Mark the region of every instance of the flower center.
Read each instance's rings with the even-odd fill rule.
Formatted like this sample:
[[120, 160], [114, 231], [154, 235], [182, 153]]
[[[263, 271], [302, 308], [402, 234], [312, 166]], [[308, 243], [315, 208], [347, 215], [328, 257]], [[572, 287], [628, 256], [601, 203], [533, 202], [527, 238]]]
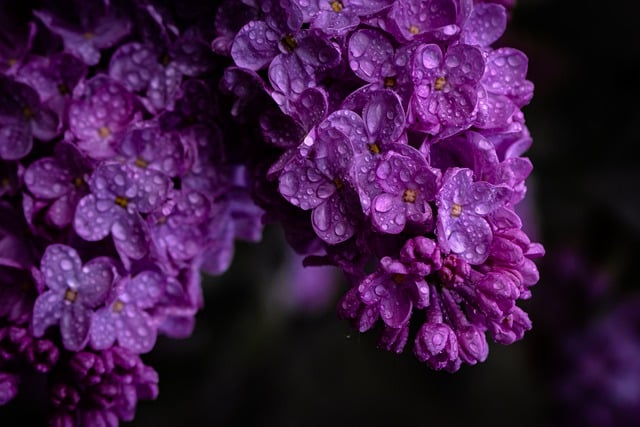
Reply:
[[159, 61], [159, 63], [164, 67], [166, 67], [171, 63], [172, 59], [170, 55], [166, 52], [165, 52], [160, 56]]
[[10, 181], [8, 178], [4, 177], [0, 180], [0, 187], [5, 188], [9, 188], [10, 186]]
[[70, 92], [70, 90], [68, 86], [64, 83], [60, 83], [57, 87], [58, 90], [61, 95], [68, 95]]
[[84, 184], [85, 183], [82, 177], [75, 177], [73, 180], [73, 185], [79, 188], [80, 186], [81, 188]]
[[442, 91], [446, 83], [446, 79], [443, 77], [437, 77], [434, 83], [434, 89], [437, 91]]
[[462, 211], [462, 206], [454, 203], [451, 209], [451, 213], [450, 213], [452, 217], [458, 217], [461, 215]]
[[113, 305], [113, 309], [112, 307], [114, 313], [120, 313], [124, 308], [124, 304], [122, 301], [118, 300], [117, 299]]
[[83, 38], [87, 40], [90, 40], [94, 38], [95, 36], [95, 34], [91, 32], [86, 32], [83, 34]]
[[378, 144], [376, 143], [371, 143], [373, 144], [368, 144], [367, 146], [370, 152], [375, 155], [378, 154], [380, 154], [381, 150]]
[[391, 275], [391, 279], [397, 284], [402, 284], [404, 281], [406, 276], [402, 274], [396, 273], [395, 273]]
[[64, 299], [72, 303], [76, 301], [77, 297], [77, 292], [72, 290], [73, 289], [67, 289], [65, 292]]
[[8, 63], [9, 68], [10, 68], [17, 64], [17, 59], [13, 58], [11, 58], [7, 61]]
[[137, 157], [134, 163], [136, 167], [145, 168], [148, 166], [148, 162], [143, 159], [138, 157], [138, 159]]
[[294, 34], [286, 34], [281, 40], [281, 42], [284, 47], [287, 51], [287, 52], [291, 52], [298, 47], [298, 44], [293, 35]]
[[387, 88], [394, 88], [396, 84], [396, 78], [392, 76], [388, 77], [385, 77], [384, 82], [384, 87]]
[[342, 189], [344, 187], [344, 183], [343, 182], [340, 178], [337, 177], [333, 179], [333, 182], [335, 186], [338, 190]]
[[403, 194], [403, 201], [409, 203], [414, 203], [416, 199], [418, 194], [417, 190], [410, 189], [406, 189]]
[[116, 205], [117, 205], [123, 208], [126, 208], [128, 204], [128, 199], [124, 197], [118, 196], [117, 196], [115, 200]]
[[329, 3], [334, 12], [336, 12], [337, 13], [342, 11], [344, 6], [342, 2], [339, 0], [333, 0], [329, 2]]
[[25, 119], [30, 120], [32, 117], [33, 119], [33, 113], [32, 109], [28, 107], [24, 107], [22, 112]]
[[98, 134], [101, 138], [105, 138], [109, 136], [111, 133], [108, 127], [104, 126], [103, 126], [98, 129]]
[[411, 25], [409, 28], [409, 32], [414, 35], [418, 34], [420, 32], [419, 28], [415, 25]]

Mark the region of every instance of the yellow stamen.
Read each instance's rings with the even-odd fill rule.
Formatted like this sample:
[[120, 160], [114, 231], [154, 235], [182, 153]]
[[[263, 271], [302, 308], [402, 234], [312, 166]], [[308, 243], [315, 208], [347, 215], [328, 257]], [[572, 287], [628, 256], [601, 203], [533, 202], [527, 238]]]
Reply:
[[76, 301], [77, 297], [77, 292], [72, 290], [73, 289], [67, 289], [65, 292], [64, 299], [67, 301], [72, 302], [72, 303]]
[[387, 88], [394, 88], [396, 84], [396, 78], [394, 77], [385, 77], [384, 82], [384, 87]]
[[85, 182], [82, 177], [75, 177], [73, 180], [73, 182], [74, 186], [78, 187], [82, 187], [85, 183]]
[[397, 284], [399, 284], [403, 283], [405, 279], [405, 275], [397, 273], [395, 273], [391, 275], [392, 280]]
[[124, 308], [124, 304], [122, 301], [118, 300], [113, 304], [113, 312], [118, 313], [120, 313]]
[[443, 77], [437, 77], [434, 83], [434, 90], [439, 91], [443, 90], [444, 87], [446, 83], [446, 79]]
[[409, 28], [409, 32], [414, 35], [417, 35], [420, 31], [418, 27], [414, 25], [411, 25]]
[[336, 12], [337, 13], [342, 11], [344, 6], [343, 7], [343, 3], [339, 0], [333, 0], [329, 2], [329, 3], [334, 12]]
[[281, 42], [285, 48], [288, 52], [291, 52], [298, 47], [298, 43], [297, 42], [292, 34], [288, 34], [282, 38]]
[[23, 110], [23, 114], [24, 118], [28, 120], [32, 118], [33, 118], [33, 111], [28, 107], [24, 107]]
[[371, 153], [375, 155], [376, 154], [380, 154], [381, 151], [379, 145], [376, 143], [371, 143], [373, 144], [368, 144], [368, 148]]
[[406, 189], [403, 194], [403, 201], [406, 202], [410, 203], [414, 203], [416, 199], [418, 193], [417, 190], [410, 189]]
[[98, 129], [98, 133], [101, 138], [105, 138], [109, 136], [111, 133], [108, 127], [103, 126]]
[[137, 167], [144, 168], [145, 168], [148, 166], [148, 162], [141, 158], [136, 158], [135, 162], [134, 163]]
[[454, 217], [458, 217], [461, 215], [462, 211], [462, 206], [454, 203], [451, 209], [451, 216]]
[[83, 36], [86, 40], [90, 40], [94, 38], [95, 36], [95, 34], [91, 32], [85, 32], [83, 35]]
[[127, 199], [123, 197], [117, 196], [115, 200], [115, 203], [121, 207], [124, 208], [126, 208], [128, 204], [128, 200]]
[[344, 187], [344, 183], [337, 177], [333, 179], [333, 182], [337, 189], [339, 190], [343, 188]]

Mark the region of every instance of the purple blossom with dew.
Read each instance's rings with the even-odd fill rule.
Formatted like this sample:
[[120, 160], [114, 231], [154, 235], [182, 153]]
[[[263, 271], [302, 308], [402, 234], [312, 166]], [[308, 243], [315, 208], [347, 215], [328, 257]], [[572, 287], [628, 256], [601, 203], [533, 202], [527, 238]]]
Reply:
[[82, 350], [87, 343], [95, 308], [102, 304], [105, 300], [114, 280], [114, 265], [109, 259], [97, 258], [83, 265], [76, 251], [72, 248], [64, 245], [55, 244], [48, 246], [42, 258], [40, 270], [42, 279], [47, 290], [38, 296], [35, 302], [32, 327], [34, 336], [39, 337], [43, 336], [48, 327], [59, 324], [63, 343], [66, 349], [74, 351]]

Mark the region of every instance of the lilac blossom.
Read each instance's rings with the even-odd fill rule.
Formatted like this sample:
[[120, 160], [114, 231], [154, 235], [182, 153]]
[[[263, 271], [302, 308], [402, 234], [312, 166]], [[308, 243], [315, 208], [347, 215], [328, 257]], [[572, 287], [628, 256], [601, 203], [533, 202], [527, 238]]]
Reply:
[[59, 324], [62, 337], [63, 344], [68, 350], [79, 351], [87, 344], [91, 324], [94, 314], [93, 310], [104, 302], [114, 279], [114, 267], [110, 260], [102, 258], [96, 258], [83, 265], [76, 251], [72, 248], [64, 245], [55, 244], [48, 246], [42, 258], [40, 270], [42, 276], [42, 280], [48, 289], [39, 296], [35, 301], [32, 325], [34, 337], [42, 337], [48, 327]]
[[150, 212], [164, 202], [171, 187], [171, 181], [166, 175], [150, 169], [134, 170], [129, 166], [118, 163], [106, 163], [97, 168], [89, 180], [91, 193], [80, 200], [74, 216], [74, 229], [84, 240], [97, 241], [111, 234], [117, 250], [125, 258], [141, 259], [148, 251], [148, 230], [140, 214]]
[[53, 139], [58, 133], [58, 121], [56, 115], [50, 110], [41, 104], [38, 94], [29, 86], [0, 75], [0, 159], [9, 160], [21, 159], [31, 151], [34, 137], [46, 141]]
[[436, 197], [439, 213], [437, 224], [438, 241], [443, 249], [462, 255], [469, 263], [480, 264], [488, 257], [493, 235], [490, 225], [484, 217], [504, 205], [511, 194], [511, 190], [506, 186], [495, 186], [484, 181], [473, 182], [473, 173], [470, 169], [451, 168], [444, 174], [442, 187]]
[[[59, 5], [62, 10], [52, 11], [44, 9], [33, 12], [51, 31], [62, 38], [66, 51], [80, 59], [88, 65], [95, 65], [99, 62], [101, 50], [112, 46], [129, 34], [131, 27], [130, 21], [119, 15], [117, 11], [106, 2], [99, 0], [89, 0], [85, 1], [69, 0], [66, 5]], [[71, 10], [78, 15], [72, 17], [64, 15]]]
[[418, 2], [410, 0], [396, 0], [393, 5], [386, 19], [390, 33], [400, 41], [407, 41], [427, 39], [447, 40], [459, 34], [473, 7], [473, 0], [429, 0]]
[[145, 310], [153, 307], [160, 298], [164, 289], [164, 280], [161, 274], [153, 271], [144, 271], [133, 277], [125, 277], [114, 285], [114, 290], [106, 306], [96, 312], [90, 330], [90, 340], [92, 347], [98, 350], [103, 350], [111, 347], [116, 340], [121, 347], [126, 348], [136, 353], [146, 353], [153, 348], [156, 338], [156, 326], [152, 318]]

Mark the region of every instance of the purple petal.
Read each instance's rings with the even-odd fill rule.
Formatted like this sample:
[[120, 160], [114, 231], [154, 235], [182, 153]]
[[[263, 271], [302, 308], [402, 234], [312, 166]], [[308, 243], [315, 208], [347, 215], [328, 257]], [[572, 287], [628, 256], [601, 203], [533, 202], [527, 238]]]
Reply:
[[131, 302], [135, 304], [138, 307], [144, 309], [150, 308], [158, 302], [164, 290], [165, 284], [162, 274], [152, 271], [143, 271], [127, 282], [125, 286], [125, 293], [131, 298]]
[[60, 292], [54, 291], [46, 291], [36, 299], [33, 310], [32, 329], [34, 337], [39, 337], [43, 336], [47, 328], [58, 323], [62, 315], [63, 307], [63, 300]]
[[413, 305], [408, 295], [402, 287], [396, 285], [392, 281], [393, 285], [387, 285], [388, 295], [381, 299], [380, 308], [380, 316], [387, 326], [394, 328], [400, 328], [405, 326], [411, 316]]
[[357, 27], [360, 22], [359, 18], [353, 11], [344, 11], [338, 12], [323, 10], [321, 10], [314, 18], [311, 24], [311, 28], [316, 28], [321, 30], [326, 34], [330, 36], [342, 36], [347, 34], [352, 30]]
[[378, 82], [386, 77], [394, 75], [393, 62], [394, 50], [393, 46], [387, 37], [380, 31], [369, 29], [364, 29], [354, 32], [351, 36], [348, 43], [348, 52], [349, 66], [357, 76], [368, 82]]
[[346, 211], [343, 201], [339, 194], [335, 194], [326, 201], [314, 209], [312, 213], [312, 225], [315, 232], [321, 239], [330, 244], [338, 244], [350, 238], [355, 234], [356, 228]]
[[379, 231], [390, 234], [398, 234], [404, 229], [406, 222], [406, 217], [405, 208], [401, 199], [388, 193], [381, 193], [373, 199], [371, 213], [372, 224]]
[[111, 233], [118, 253], [132, 259], [141, 259], [148, 251], [148, 231], [145, 223], [138, 213], [132, 214], [123, 214], [116, 217], [111, 226]]
[[44, 158], [32, 163], [25, 172], [24, 177], [24, 182], [31, 193], [37, 198], [50, 199], [56, 199], [69, 192], [72, 187], [72, 178], [68, 170], [61, 167], [56, 159], [52, 158]]
[[82, 284], [79, 290], [82, 296], [82, 303], [86, 306], [92, 308], [96, 307], [104, 303], [111, 288], [115, 275], [115, 268], [111, 260], [104, 258], [95, 258], [87, 263], [82, 269]]
[[79, 278], [82, 264], [81, 260], [74, 248], [60, 244], [53, 244], [48, 246], [41, 260], [41, 270], [45, 277], [46, 283], [49, 288], [59, 291], [67, 289], [70, 283], [77, 283]]
[[282, 174], [279, 179], [279, 191], [290, 203], [304, 210], [312, 209], [318, 206], [335, 193], [336, 189], [335, 185], [325, 176], [321, 173], [313, 163], [307, 159], [300, 156], [296, 156], [285, 167]]
[[482, 46], [489, 46], [499, 39], [505, 31], [507, 23], [507, 13], [505, 8], [501, 5], [493, 3], [480, 3], [475, 5], [472, 13], [465, 24], [463, 35], [463, 41], [467, 44]]
[[405, 114], [400, 99], [397, 94], [390, 90], [383, 90], [385, 91], [376, 92], [372, 98], [365, 106], [362, 114], [367, 130], [373, 141], [379, 141], [384, 144], [388, 144], [397, 140], [403, 132], [405, 127]]
[[149, 46], [141, 44], [136, 42], [132, 42], [121, 46], [115, 51], [111, 58], [109, 66], [109, 76], [119, 82], [130, 91], [137, 92], [145, 90], [148, 86], [152, 77], [160, 66], [158, 63], [157, 53]]
[[493, 238], [493, 234], [489, 225], [486, 220], [479, 216], [472, 214], [468, 215], [462, 214], [458, 221], [454, 221], [447, 230], [445, 237], [452, 252], [459, 254], [470, 264], [477, 265], [483, 263], [487, 258], [489, 254], [489, 249]]
[[157, 333], [155, 328], [151, 326], [152, 320], [150, 315], [133, 305], [127, 304], [124, 309], [122, 314], [116, 322], [118, 326], [117, 331], [118, 343], [123, 347], [138, 353], [145, 353], [150, 351], [155, 345]]
[[263, 21], [251, 21], [242, 28], [235, 37], [231, 49], [231, 55], [236, 65], [240, 67], [252, 70], [258, 70], [266, 67], [273, 58], [279, 53], [278, 44], [280, 38], [279, 34], [274, 31]]
[[33, 143], [31, 127], [26, 120], [13, 120], [9, 123], [3, 123], [4, 119], [3, 117], [0, 122], [0, 158], [7, 160], [17, 160], [27, 155], [32, 149]]
[[104, 350], [113, 346], [116, 338], [116, 328], [114, 318], [116, 317], [111, 306], [104, 307], [96, 312], [93, 318], [90, 330], [90, 341], [93, 348], [97, 350]]
[[467, 45], [462, 45], [458, 44], [448, 49], [443, 61], [444, 70], [446, 74], [447, 81], [453, 85], [457, 86], [466, 85], [475, 85], [482, 77], [485, 70], [485, 62], [482, 53], [478, 48]]
[[84, 307], [82, 304], [76, 303], [64, 304], [63, 312], [60, 321], [60, 332], [62, 336], [62, 341], [65, 348], [71, 351], [79, 351], [84, 348], [88, 340], [88, 336], [93, 312]]
[[76, 232], [82, 238], [89, 241], [97, 241], [102, 239], [108, 235], [112, 224], [121, 214], [121, 210], [116, 204], [111, 201], [101, 200], [98, 201], [94, 195], [90, 194], [81, 199], [77, 207], [74, 218], [74, 228]]

